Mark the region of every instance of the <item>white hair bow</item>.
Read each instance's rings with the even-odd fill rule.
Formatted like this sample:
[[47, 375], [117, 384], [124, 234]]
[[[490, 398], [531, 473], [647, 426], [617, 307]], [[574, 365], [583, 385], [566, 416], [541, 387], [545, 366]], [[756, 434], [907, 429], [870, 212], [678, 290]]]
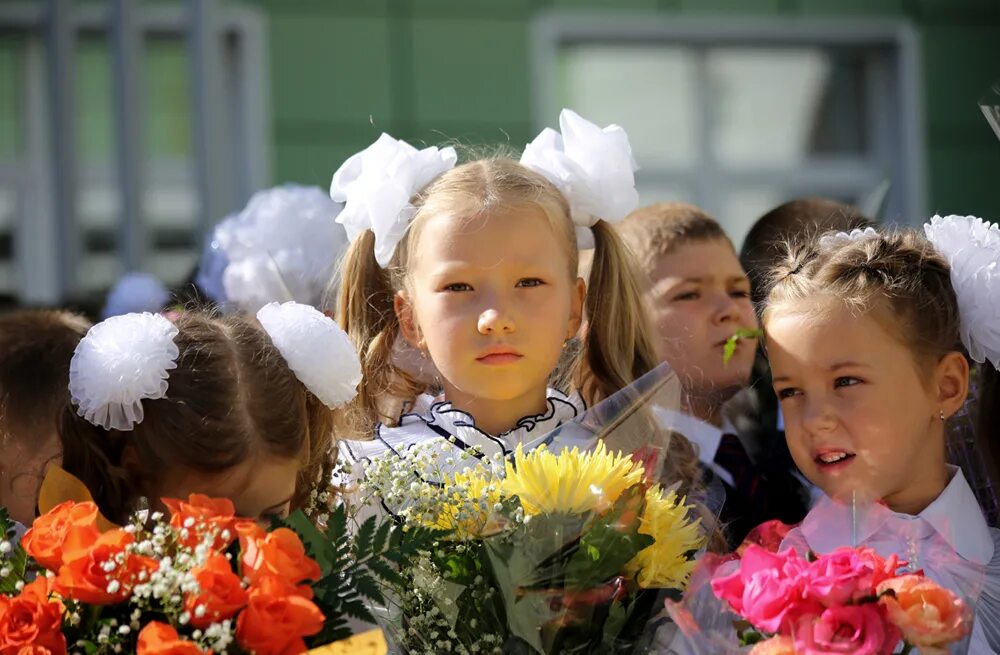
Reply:
[[451, 147], [440, 148], [430, 147], [419, 150], [404, 142], [383, 133], [378, 140], [366, 149], [350, 157], [334, 174], [329, 194], [335, 201], [345, 203], [345, 207], [336, 220], [344, 226], [351, 241], [366, 230], [372, 230], [375, 237], [375, 257], [381, 268], [388, 266], [396, 247], [405, 234], [415, 213], [410, 199], [438, 177], [455, 166], [457, 159], [456, 151]]
[[1000, 370], [1000, 228], [995, 224], [973, 216], [935, 216], [924, 227], [925, 234], [939, 253], [947, 259], [951, 268], [950, 278], [957, 297], [961, 318], [961, 338], [973, 360], [982, 364], [988, 360]]
[[[612, 124], [602, 129], [568, 109], [563, 109], [559, 118], [560, 132], [546, 128], [526, 147], [520, 160], [521, 164], [543, 175], [563, 193], [569, 203], [573, 222], [580, 228], [590, 228], [599, 220], [614, 222], [620, 221], [638, 206], [638, 194], [636, 190], [634, 172], [638, 170], [626, 132], [620, 126]], [[578, 230], [578, 238], [589, 234], [589, 230]]]

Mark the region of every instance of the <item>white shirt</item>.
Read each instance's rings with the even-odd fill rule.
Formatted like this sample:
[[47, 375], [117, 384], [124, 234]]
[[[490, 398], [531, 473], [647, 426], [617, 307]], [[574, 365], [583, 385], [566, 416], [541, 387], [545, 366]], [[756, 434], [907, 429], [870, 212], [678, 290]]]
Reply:
[[[977, 501], [962, 472], [958, 467], [949, 466], [951, 480], [941, 494], [924, 510], [915, 516], [895, 512], [880, 504], [859, 508], [835, 502], [824, 496], [811, 510], [801, 525], [793, 529], [782, 542], [782, 548], [792, 547], [800, 552], [828, 553], [842, 546], [869, 546], [884, 557], [894, 554], [907, 561], [911, 570], [922, 569], [928, 578], [964, 597], [972, 606], [986, 590], [1000, 584], [996, 574], [996, 543], [1000, 532], [988, 527]], [[997, 652], [987, 642], [981, 624], [1000, 620], [983, 602], [976, 605], [976, 619], [968, 653], [976, 655]]]
[[735, 487], [735, 482], [732, 474], [723, 468], [714, 461], [723, 435], [727, 433], [736, 435], [736, 431], [731, 422], [725, 419], [721, 429], [691, 415], [657, 406], [653, 410], [661, 424], [667, 429], [682, 435], [695, 445], [700, 462], [712, 471], [731, 487]]

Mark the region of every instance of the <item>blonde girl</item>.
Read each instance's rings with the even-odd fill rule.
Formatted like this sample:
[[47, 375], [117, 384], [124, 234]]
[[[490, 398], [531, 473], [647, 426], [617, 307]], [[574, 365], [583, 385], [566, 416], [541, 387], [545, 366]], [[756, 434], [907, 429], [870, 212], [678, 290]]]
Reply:
[[[615, 125], [601, 129], [565, 109], [560, 118], [561, 133], [548, 129], [527, 146], [520, 161], [502, 157], [455, 164], [457, 156], [452, 148], [418, 150], [386, 135], [347, 162], [334, 176], [331, 195], [347, 205], [339, 217], [353, 240], [343, 266], [338, 318], [360, 351], [364, 378], [350, 415], [358, 440], [342, 444], [342, 458], [350, 465], [421, 443], [438, 442], [446, 453], [493, 459], [577, 416], [589, 404], [605, 398], [653, 368], [657, 363], [629, 258], [609, 221], [622, 219], [637, 205], [630, 145], [623, 130]], [[578, 277], [579, 242], [594, 247], [593, 265], [587, 281]], [[696, 470], [696, 461], [685, 441], [675, 438], [673, 462]], [[567, 390], [551, 388], [557, 376], [569, 382]], [[400, 418], [399, 406], [412, 409]]]

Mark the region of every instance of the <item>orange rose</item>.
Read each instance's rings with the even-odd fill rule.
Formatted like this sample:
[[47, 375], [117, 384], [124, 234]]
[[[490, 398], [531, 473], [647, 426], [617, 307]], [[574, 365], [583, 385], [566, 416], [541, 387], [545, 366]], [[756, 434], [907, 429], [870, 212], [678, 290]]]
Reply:
[[78, 538], [93, 543], [101, 535], [97, 525], [98, 507], [92, 502], [77, 503], [73, 501], [67, 501], [58, 505], [45, 514], [37, 518], [23, 537], [21, 543], [28, 555], [48, 570], [57, 571], [62, 563], [63, 547], [69, 531], [79, 532]]
[[[48, 579], [39, 578], [24, 587], [20, 594], [15, 597], [0, 596], [0, 651], [7, 653], [21, 652], [28, 648], [28, 652], [48, 652], [52, 655], [65, 655], [67, 648], [66, 640], [61, 631], [63, 607], [60, 603], [49, 599]], [[32, 648], [42, 649], [32, 651]]]
[[293, 531], [286, 528], [279, 528], [262, 539], [245, 539], [242, 559], [243, 572], [252, 582], [264, 575], [278, 576], [293, 584], [306, 580], [317, 580], [321, 574], [320, 566], [305, 553], [305, 549], [300, 539]]
[[251, 593], [250, 601], [237, 620], [236, 638], [241, 647], [258, 655], [297, 655], [306, 651], [306, 647], [303, 638], [317, 633], [322, 629], [325, 617], [313, 602], [296, 593], [293, 587], [286, 582], [272, 577], [264, 577]]
[[177, 631], [172, 626], [159, 622], [150, 622], [139, 632], [136, 655], [211, 655], [211, 651], [204, 651], [193, 642], [181, 639]]
[[972, 614], [964, 602], [951, 592], [920, 575], [910, 574], [888, 580], [880, 584], [877, 588], [881, 603], [886, 609], [889, 620], [900, 629], [906, 641], [916, 646], [923, 652], [931, 652], [935, 647], [945, 652], [947, 644], [960, 640], [969, 632], [972, 624]]
[[795, 655], [795, 651], [794, 640], [788, 636], [775, 636], [765, 641], [759, 642], [754, 646], [749, 655]]
[[[46, 647], [35, 644], [34, 645], [24, 646], [16, 651], [16, 655], [57, 655]], [[65, 653], [65, 650], [60, 652]]]
[[[68, 538], [64, 551], [64, 562], [55, 580], [56, 590], [65, 597], [85, 603], [99, 605], [118, 603], [126, 599], [142, 573], [149, 574], [158, 568], [157, 560], [147, 557], [125, 553], [126, 547], [134, 542], [134, 537], [123, 530], [117, 529], [105, 533], [92, 545], [73, 544], [74, 534]], [[116, 565], [110, 572], [105, 570], [105, 565], [113, 560]]]
[[[180, 542], [189, 547], [196, 547], [209, 532], [215, 535], [213, 547], [220, 551], [225, 550], [236, 536], [233, 529], [235, 509], [231, 500], [224, 498], [213, 498], [200, 494], [191, 494], [187, 502], [164, 497], [163, 502], [171, 512], [170, 525], [178, 530], [188, 529], [188, 536]], [[223, 538], [222, 534], [225, 530], [230, 533], [228, 539]]]
[[[248, 602], [248, 594], [242, 586], [240, 578], [233, 572], [229, 560], [221, 554], [215, 554], [208, 559], [204, 566], [192, 571], [199, 585], [200, 594], [188, 596], [185, 602], [185, 609], [192, 615], [191, 623], [195, 628], [205, 629], [212, 623], [231, 618]], [[198, 610], [199, 606], [204, 608], [200, 617]]]

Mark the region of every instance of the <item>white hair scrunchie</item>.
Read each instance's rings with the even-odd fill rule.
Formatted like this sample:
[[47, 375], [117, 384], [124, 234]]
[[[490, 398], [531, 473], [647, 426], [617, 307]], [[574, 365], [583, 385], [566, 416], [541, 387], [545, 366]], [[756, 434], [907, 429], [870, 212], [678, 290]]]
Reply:
[[335, 409], [348, 403], [356, 396], [362, 373], [359, 356], [348, 336], [334, 321], [312, 306], [291, 302], [280, 304], [272, 302], [260, 309], [255, 315], [290, 368], [307, 389], [329, 408]]
[[178, 333], [177, 327], [162, 315], [147, 313], [132, 313], [109, 318], [93, 326], [78, 344], [71, 361], [69, 376], [69, 392], [80, 416], [94, 425], [109, 430], [128, 431], [144, 419], [142, 400], [164, 398], [168, 387], [169, 370], [176, 368], [179, 350], [173, 339]]
[[869, 227], [862, 229], [853, 229], [850, 233], [842, 231], [820, 237], [818, 244], [820, 248], [824, 250], [847, 243], [878, 236], [878, 232], [873, 227]]
[[344, 226], [351, 241], [366, 230], [372, 230], [375, 237], [375, 258], [382, 268], [388, 266], [396, 247], [405, 234], [415, 213], [410, 199], [439, 176], [454, 167], [457, 161], [457, 153], [453, 147], [430, 147], [419, 150], [405, 142], [383, 133], [375, 143], [351, 157], [336, 171], [331, 182], [330, 195], [334, 201], [345, 203], [345, 207], [336, 220]]
[[957, 297], [961, 319], [961, 338], [972, 359], [980, 364], [988, 360], [1000, 371], [1000, 228], [995, 224], [973, 216], [935, 216], [924, 227], [925, 235], [950, 265], [950, 278]]
[[544, 176], [564, 194], [570, 206], [572, 220], [578, 226], [577, 235], [582, 247], [590, 247], [592, 236], [589, 229], [599, 220], [618, 222], [637, 208], [639, 202], [634, 173], [638, 170], [626, 132], [620, 126], [612, 124], [602, 129], [568, 109], [563, 109], [559, 116], [560, 132], [547, 128], [525, 147], [520, 163]]

